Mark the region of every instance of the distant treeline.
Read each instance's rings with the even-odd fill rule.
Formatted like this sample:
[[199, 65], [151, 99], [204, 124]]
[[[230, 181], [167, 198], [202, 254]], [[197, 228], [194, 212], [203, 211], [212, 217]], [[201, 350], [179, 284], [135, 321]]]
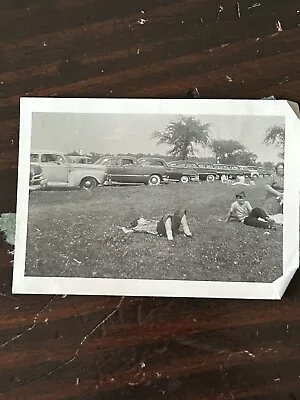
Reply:
[[[178, 160], [178, 157], [166, 155], [162, 155], [157, 153], [156, 154], [136, 153], [120, 153], [116, 154], [108, 153], [101, 153], [93, 152], [89, 153], [81, 154], [75, 151], [68, 153], [68, 155], [75, 156], [87, 156], [91, 158], [91, 162], [93, 163], [102, 157], [107, 156], [112, 156], [116, 155], [121, 156], [127, 156], [137, 158], [151, 157], [164, 159], [167, 162]], [[189, 157], [189, 160], [197, 162], [202, 164], [206, 163], [216, 164], [215, 157], [211, 157]], [[271, 162], [267, 161], [265, 162], [257, 162], [249, 164], [250, 165], [260, 167], [267, 169], [273, 169], [275, 164]]]

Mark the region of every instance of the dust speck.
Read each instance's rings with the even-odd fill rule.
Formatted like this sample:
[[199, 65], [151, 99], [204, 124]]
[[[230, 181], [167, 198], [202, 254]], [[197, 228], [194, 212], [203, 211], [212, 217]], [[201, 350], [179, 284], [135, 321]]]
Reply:
[[256, 8], [256, 7], [260, 7], [262, 5], [259, 3], [255, 3], [251, 5], [247, 8], [249, 9]]
[[277, 21], [276, 23], [276, 27], [278, 32], [282, 32], [283, 30], [282, 26], [280, 21]]

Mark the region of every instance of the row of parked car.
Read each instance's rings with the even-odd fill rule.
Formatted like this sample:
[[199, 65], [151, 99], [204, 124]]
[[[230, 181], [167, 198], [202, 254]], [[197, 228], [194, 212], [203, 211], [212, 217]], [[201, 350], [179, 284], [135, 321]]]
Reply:
[[29, 182], [31, 190], [39, 189], [49, 187], [80, 187], [86, 189], [92, 189], [100, 185], [104, 185], [118, 183], [158, 185], [172, 181], [186, 183], [192, 181], [207, 181], [211, 182], [225, 175], [234, 180], [238, 175], [243, 175], [255, 178], [259, 176], [259, 171], [253, 167], [234, 166], [217, 164], [200, 164], [189, 160], [175, 161], [168, 163], [163, 159], [159, 158], [149, 157], [138, 159], [127, 156], [103, 156], [93, 164], [87, 163], [82, 163], [61, 152], [57, 152], [41, 150], [33, 150], [31, 153], [30, 166], [30, 175]]

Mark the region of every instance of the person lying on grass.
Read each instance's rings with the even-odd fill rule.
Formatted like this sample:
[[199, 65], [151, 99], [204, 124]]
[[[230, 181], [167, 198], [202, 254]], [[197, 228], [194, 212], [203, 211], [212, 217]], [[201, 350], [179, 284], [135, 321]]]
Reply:
[[266, 213], [263, 209], [256, 207], [257, 208], [252, 208], [251, 204], [246, 200], [246, 196], [244, 190], [236, 194], [236, 201], [232, 203], [226, 222], [227, 222], [231, 219], [234, 219], [247, 225], [267, 229], [271, 229], [276, 230], [275, 221], [268, 215]]
[[186, 237], [192, 237], [192, 234], [189, 228], [186, 215], [186, 208], [182, 208], [175, 211], [173, 215], [169, 214], [165, 214], [159, 221], [155, 220], [149, 220], [141, 217], [133, 221], [129, 229], [123, 227], [122, 229], [124, 233], [139, 232], [162, 236], [166, 237], [170, 241], [174, 240], [174, 235], [179, 234], [182, 229]]

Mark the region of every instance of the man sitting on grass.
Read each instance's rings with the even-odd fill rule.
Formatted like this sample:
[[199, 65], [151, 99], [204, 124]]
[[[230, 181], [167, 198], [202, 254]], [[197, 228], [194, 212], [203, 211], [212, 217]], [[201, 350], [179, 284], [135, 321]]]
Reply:
[[236, 194], [236, 201], [232, 203], [226, 222], [227, 222], [231, 219], [233, 219], [243, 223], [247, 225], [267, 229], [271, 229], [276, 230], [275, 221], [271, 217], [267, 215], [263, 209], [259, 208], [252, 208], [251, 204], [246, 200], [246, 196], [244, 190]]
[[186, 210], [183, 208], [176, 210], [173, 215], [169, 214], [164, 215], [159, 221], [149, 220], [141, 217], [132, 222], [129, 229], [123, 227], [122, 229], [124, 233], [140, 232], [147, 233], [155, 235], [164, 236], [170, 241], [174, 240], [174, 235], [179, 234], [181, 227], [186, 237], [192, 237], [192, 234], [189, 228], [186, 216]]

